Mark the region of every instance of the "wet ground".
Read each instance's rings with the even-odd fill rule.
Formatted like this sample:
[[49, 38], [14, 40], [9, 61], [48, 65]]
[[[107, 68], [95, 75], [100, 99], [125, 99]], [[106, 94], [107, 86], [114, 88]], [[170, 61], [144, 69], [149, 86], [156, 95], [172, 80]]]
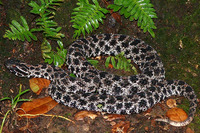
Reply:
[[[122, 17], [122, 25], [116, 23], [115, 27], [108, 27], [108, 19], [111, 15], [107, 15], [107, 18], [97, 31], [95, 31], [90, 35], [100, 33], [117, 33], [129, 35], [142, 39], [155, 48], [159, 54], [165, 66], [167, 79], [180, 79], [185, 81], [193, 87], [199, 99], [200, 97], [200, 22], [200, 6], [200, 1], [196, 0], [167, 0], [165, 1], [159, 0], [152, 1], [158, 17], [154, 21], [157, 27], [155, 31], [156, 37], [152, 38], [148, 33], [143, 33], [143, 31], [138, 28], [136, 22], [131, 22]], [[31, 64], [38, 64], [44, 62], [41, 55], [40, 47], [41, 41], [26, 43], [18, 41], [11, 41], [3, 38], [6, 29], [8, 29], [8, 25], [13, 19], [18, 20], [20, 15], [26, 17], [31, 26], [35, 16], [29, 14], [30, 8], [27, 4], [29, 0], [25, 1], [21, 0], [1, 0], [4, 4], [0, 6], [0, 31], [1, 29], [0, 38], [0, 98], [7, 97], [5, 96], [13, 97], [18, 94], [19, 84], [23, 84], [23, 90], [28, 89], [29, 88], [28, 79], [19, 78], [9, 73], [5, 68], [4, 61], [11, 57], [19, 59]], [[97, 118], [93, 120], [86, 118], [81, 121], [75, 121], [75, 124], [65, 120], [57, 118], [45, 117], [43, 116], [28, 120], [27, 119], [17, 120], [15, 113], [13, 112], [6, 120], [3, 132], [32, 132], [51, 133], [55, 132], [60, 133], [72, 133], [76, 132], [81, 133], [85, 132], [96, 133], [108, 133], [112, 132], [112, 123], [105, 120], [102, 115], [99, 114]], [[188, 132], [200, 132], [200, 112], [199, 107], [192, 123], [185, 127], [173, 127], [164, 123], [155, 122], [154, 119], [158, 117], [164, 116], [167, 109], [164, 101], [162, 103], [155, 106], [148, 112], [140, 113], [142, 114], [127, 115], [125, 121], [130, 121], [130, 127], [127, 131], [133, 133], [153, 132], [157, 133], [164, 132], [174, 132], [179, 133]], [[73, 40], [72, 38], [74, 29], [71, 26], [70, 19], [71, 13], [76, 4], [74, 0], [65, 0], [65, 1], [56, 13], [55, 21], [62, 27], [62, 33], [65, 34], [65, 47], [67, 48]], [[58, 105], [47, 114], [55, 114], [65, 116], [74, 121], [74, 115], [79, 111], [75, 109], [66, 107], [62, 105]], [[0, 103], [0, 124], [2, 121], [3, 117], [10, 106], [10, 101], [5, 101]], [[178, 97], [172, 97], [177, 100], [180, 106], [178, 107], [182, 108], [187, 112], [189, 107], [189, 103], [186, 99]], [[21, 98], [39, 98], [47, 94], [45, 90], [38, 96], [30, 91]], [[120, 119], [113, 122], [119, 123]], [[103, 6], [103, 1], [99, 3]], [[16, 106], [19, 107], [21, 103]], [[26, 124], [29, 126], [25, 128]]]

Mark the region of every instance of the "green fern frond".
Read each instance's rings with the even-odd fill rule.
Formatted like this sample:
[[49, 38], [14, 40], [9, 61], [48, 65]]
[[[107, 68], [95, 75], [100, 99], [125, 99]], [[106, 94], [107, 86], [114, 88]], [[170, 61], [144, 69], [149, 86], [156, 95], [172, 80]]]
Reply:
[[119, 53], [118, 55], [114, 56], [109, 56], [107, 57], [105, 62], [105, 66], [108, 67], [111, 62], [112, 66], [116, 69], [119, 69], [127, 71], [131, 71], [135, 74], [137, 74], [137, 71], [133, 64], [132, 64], [130, 59], [128, 59], [125, 57], [124, 56], [124, 52]]
[[75, 38], [77, 38], [82, 33], [84, 37], [87, 31], [88, 35], [90, 33], [93, 31], [93, 28], [96, 29], [99, 27], [99, 22], [103, 23], [103, 20], [101, 19], [105, 18], [105, 16], [104, 14], [108, 13], [108, 10], [105, 9], [100, 7], [98, 1], [96, 0], [92, 0], [94, 4], [90, 4], [88, 0], [79, 0], [78, 4], [77, 2], [78, 7], [73, 10], [74, 12], [71, 14], [74, 15], [70, 18], [72, 19], [71, 22], [73, 23], [72, 27], [76, 29], [73, 36]]
[[110, 5], [107, 7], [113, 9], [113, 11], [119, 11], [121, 15], [123, 15], [126, 17], [124, 18], [129, 18], [130, 21], [137, 20], [137, 23], [140, 28], [141, 26], [141, 30], [142, 28], [144, 32], [148, 31], [151, 35], [153, 37], [155, 37], [155, 35], [153, 31], [153, 29], [156, 29], [156, 27], [152, 19], [155, 18], [157, 18], [157, 16], [154, 9], [152, 3], [151, 5], [150, 0], [114, 0], [114, 4], [112, 5]]
[[65, 0], [40, 0], [41, 4], [42, 5], [38, 5], [35, 1], [31, 1], [28, 5], [32, 7], [33, 8], [30, 12], [34, 14], [40, 15], [40, 13], [44, 14], [46, 12], [52, 13], [51, 9], [52, 11], [52, 9], [55, 10], [57, 9], [54, 7], [61, 5], [59, 4]]
[[43, 32], [43, 35], [47, 38], [60, 39], [62, 39], [60, 38], [65, 36], [61, 33], [58, 32], [61, 30], [61, 27], [56, 27], [58, 26], [56, 22], [53, 21], [53, 20], [55, 13], [52, 11], [57, 9], [55, 7], [60, 5], [60, 2], [63, 2], [63, 0], [40, 0], [41, 4], [39, 6], [36, 2], [32, 1], [28, 4], [33, 8], [30, 12], [34, 14], [36, 14], [40, 16], [40, 18], [36, 19], [36, 25], [40, 27], [36, 29], [33, 29], [33, 31], [39, 31]]
[[55, 66], [57, 66], [61, 67], [64, 63], [66, 58], [67, 52], [67, 50], [63, 48], [63, 43], [61, 41], [57, 41], [57, 42], [59, 46], [60, 47], [56, 47], [57, 51], [58, 52], [52, 51], [52, 49], [51, 44], [45, 39], [41, 46], [42, 54], [42, 55], [45, 60], [45, 62], [50, 63], [48, 64], [54, 63]]
[[9, 26], [11, 30], [6, 30], [6, 32], [4, 36], [4, 38], [12, 39], [13, 40], [17, 40], [17, 39], [21, 41], [23, 41], [27, 40], [29, 43], [31, 40], [32, 39], [36, 41], [37, 39], [37, 37], [31, 33], [33, 32], [29, 30], [29, 26], [28, 26], [27, 22], [23, 16], [19, 17], [21, 18], [22, 25], [15, 20], [12, 20], [11, 24], [9, 24]]

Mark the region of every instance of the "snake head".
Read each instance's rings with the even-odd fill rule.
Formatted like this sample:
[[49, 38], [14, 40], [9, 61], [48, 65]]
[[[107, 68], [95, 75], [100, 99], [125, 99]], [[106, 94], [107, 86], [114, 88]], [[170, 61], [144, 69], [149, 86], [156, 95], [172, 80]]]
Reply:
[[27, 77], [29, 74], [29, 66], [28, 68], [26, 64], [21, 62], [19, 60], [11, 59], [10, 59], [6, 61], [5, 64], [6, 68], [11, 72], [15, 74], [16, 76], [23, 77]]

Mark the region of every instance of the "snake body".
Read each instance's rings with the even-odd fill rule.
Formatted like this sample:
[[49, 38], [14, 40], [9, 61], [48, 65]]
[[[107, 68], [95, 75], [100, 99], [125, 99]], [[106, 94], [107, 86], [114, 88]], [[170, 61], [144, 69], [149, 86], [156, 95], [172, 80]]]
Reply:
[[[69, 47], [66, 61], [68, 69], [68, 71], [64, 71], [63, 69], [50, 65], [45, 64], [41, 65], [31, 65], [12, 59], [8, 60], [5, 64], [8, 69], [17, 76], [30, 78], [32, 77], [45, 78], [51, 80], [48, 90], [53, 99], [60, 103], [70, 107], [74, 107], [78, 109], [120, 114], [126, 114], [139, 113], [146, 110], [154, 105], [167, 98], [174, 95], [183, 96], [187, 98], [190, 102], [189, 116], [184, 122], [177, 122], [167, 119], [155, 119], [158, 121], [163, 121], [175, 126], [184, 126], [190, 123], [193, 119], [197, 105], [197, 99], [192, 87], [183, 81], [179, 80], [165, 80], [165, 73], [163, 64], [156, 51], [150, 46], [143, 41], [129, 36], [116, 34], [100, 34], [74, 41], [70, 47]], [[125, 57], [134, 61], [140, 69], [141, 73], [137, 75], [127, 76], [125, 77], [112, 74], [95, 69], [87, 60], [88, 58], [105, 55], [110, 55], [115, 56], [123, 51], [125, 53]], [[73, 72], [76, 76], [76, 79], [68, 75]]]

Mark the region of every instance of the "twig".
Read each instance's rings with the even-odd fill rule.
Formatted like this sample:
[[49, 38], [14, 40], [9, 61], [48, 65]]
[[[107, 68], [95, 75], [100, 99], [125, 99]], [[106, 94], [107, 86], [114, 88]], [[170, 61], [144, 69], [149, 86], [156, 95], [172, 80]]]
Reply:
[[23, 117], [30, 116], [34, 117], [32, 116], [43, 116], [52, 117], [56, 117], [64, 119], [69, 121], [73, 123], [74, 125], [75, 123], [75, 122], [63, 116], [58, 115], [44, 114], [22, 114], [18, 116]]

